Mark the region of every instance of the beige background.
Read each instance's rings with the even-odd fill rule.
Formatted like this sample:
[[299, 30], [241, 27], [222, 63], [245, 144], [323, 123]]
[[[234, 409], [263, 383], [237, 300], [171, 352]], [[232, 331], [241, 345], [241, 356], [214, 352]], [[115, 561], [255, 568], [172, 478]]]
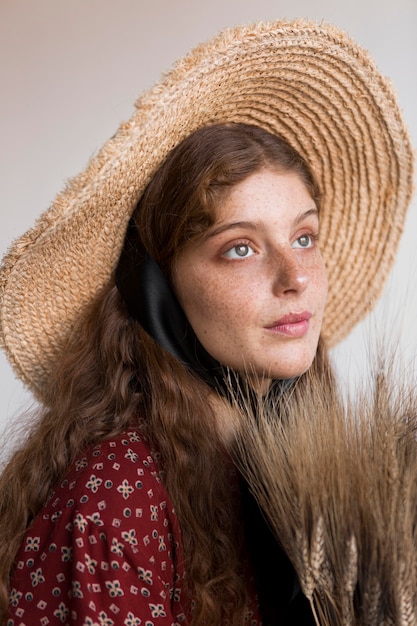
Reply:
[[[193, 46], [226, 26], [266, 19], [304, 17], [329, 21], [346, 30], [373, 55], [382, 72], [393, 80], [415, 147], [417, 143], [417, 0], [151, 0], [0, 0], [0, 177], [0, 254], [4, 253], [13, 238], [21, 234], [47, 206], [67, 178], [81, 170], [87, 160], [115, 130], [121, 120], [129, 117], [135, 97], [145, 88], [151, 86], [170, 65]], [[343, 377], [355, 383], [364, 376], [370, 336], [378, 338], [381, 329], [386, 329], [408, 361], [417, 353], [417, 299], [414, 295], [417, 272], [417, 208], [415, 200], [390, 284], [377, 313], [362, 324], [334, 352], [335, 362]], [[0, 359], [0, 429], [31, 404], [30, 396], [14, 377], [2, 353]]]

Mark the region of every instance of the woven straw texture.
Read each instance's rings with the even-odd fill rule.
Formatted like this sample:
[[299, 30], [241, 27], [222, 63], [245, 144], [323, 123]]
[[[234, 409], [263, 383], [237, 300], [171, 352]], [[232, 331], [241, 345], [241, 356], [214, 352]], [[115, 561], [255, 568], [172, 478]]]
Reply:
[[321, 244], [329, 275], [330, 290], [323, 332], [330, 346], [342, 339], [376, 302], [395, 255], [412, 189], [412, 150], [393, 91], [368, 56], [350, 38], [332, 26], [305, 21], [277, 22], [227, 29], [180, 60], [159, 84], [139, 98], [132, 116], [92, 159], [85, 170], [71, 181], [30, 231], [14, 243], [3, 261], [0, 278], [0, 342], [17, 374], [40, 398], [76, 319], [110, 278], [118, 260], [128, 219], [152, 174], [170, 150], [194, 130], [210, 123], [229, 121], [256, 124], [287, 139], [309, 161], [322, 189]]

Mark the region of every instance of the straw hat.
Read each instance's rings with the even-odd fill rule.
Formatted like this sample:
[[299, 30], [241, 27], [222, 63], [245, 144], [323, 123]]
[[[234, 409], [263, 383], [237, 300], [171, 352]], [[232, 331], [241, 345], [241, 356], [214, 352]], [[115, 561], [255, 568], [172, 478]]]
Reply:
[[226, 121], [256, 124], [287, 139], [310, 164], [322, 190], [321, 240], [330, 283], [329, 298], [323, 332], [330, 346], [341, 340], [373, 306], [382, 289], [397, 248], [412, 187], [412, 150], [393, 91], [365, 52], [339, 30], [331, 26], [299, 20], [294, 22], [278, 21], [228, 29], [178, 62], [159, 84], [138, 99], [132, 118], [121, 126], [80, 175], [72, 179], [32, 229], [15, 242], [4, 259], [0, 277], [0, 340], [17, 374], [40, 398], [75, 322], [111, 277], [121, 250], [128, 221], [149, 179], [170, 150], [191, 132], [207, 124]]

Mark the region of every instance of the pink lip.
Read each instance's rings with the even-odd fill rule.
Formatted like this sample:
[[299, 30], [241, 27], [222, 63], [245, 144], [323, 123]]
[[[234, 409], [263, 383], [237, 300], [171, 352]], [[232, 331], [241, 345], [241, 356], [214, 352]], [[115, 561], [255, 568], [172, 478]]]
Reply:
[[312, 316], [311, 312], [306, 311], [299, 313], [292, 313], [284, 316], [278, 320], [267, 326], [265, 328], [278, 334], [296, 338], [304, 336], [308, 332], [309, 326], [309, 321]]

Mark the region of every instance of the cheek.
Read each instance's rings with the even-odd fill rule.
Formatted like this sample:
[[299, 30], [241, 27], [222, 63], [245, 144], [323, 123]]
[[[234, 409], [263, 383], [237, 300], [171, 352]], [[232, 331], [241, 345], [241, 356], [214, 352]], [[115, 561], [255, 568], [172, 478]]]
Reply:
[[235, 300], [231, 285], [220, 284], [216, 281], [206, 279], [204, 283], [199, 279], [188, 284], [186, 291], [183, 295], [183, 305], [186, 315], [190, 318], [195, 318], [208, 324], [212, 324], [218, 321], [223, 323], [233, 314], [234, 310], [233, 304]]
[[[224, 341], [230, 334], [234, 334], [236, 329], [241, 328], [250, 314], [248, 307], [248, 300], [250, 296], [234, 274], [232, 278], [218, 271], [214, 273], [213, 268], [206, 268], [204, 272], [199, 268], [194, 267], [192, 271], [187, 271], [187, 276], [177, 274], [177, 295], [181, 305], [189, 321], [200, 340], [205, 339]], [[178, 281], [181, 276], [182, 282]]]

